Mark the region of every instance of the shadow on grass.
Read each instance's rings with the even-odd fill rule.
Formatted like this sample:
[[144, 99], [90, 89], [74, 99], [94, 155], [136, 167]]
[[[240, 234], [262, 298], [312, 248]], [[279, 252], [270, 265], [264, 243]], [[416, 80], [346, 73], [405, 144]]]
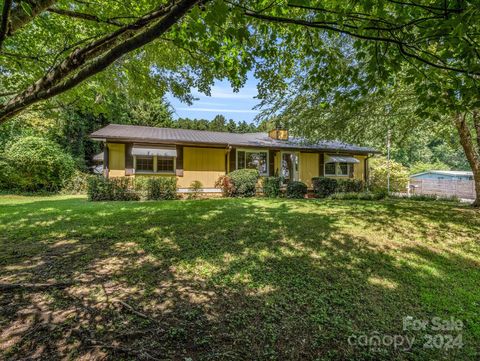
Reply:
[[[227, 359], [284, 360], [313, 359], [411, 359], [472, 359], [476, 354], [480, 338], [478, 309], [479, 305], [478, 222], [471, 210], [415, 202], [319, 202], [272, 200], [214, 200], [130, 203], [95, 203], [68, 199], [39, 201], [26, 204], [2, 206], [0, 210], [0, 265], [2, 282], [37, 282], [75, 280], [77, 284], [64, 290], [52, 289], [42, 292], [24, 291], [4, 293], [0, 296], [0, 350], [8, 358], [40, 357], [46, 359], [70, 358], [193, 359], [223, 360]], [[464, 347], [458, 350], [423, 349], [424, 332], [402, 331], [402, 319], [407, 316], [423, 319], [456, 317], [464, 321]], [[378, 349], [348, 345], [349, 335], [375, 334], [416, 336], [418, 340], [409, 352], [391, 346]], [[448, 251], [442, 248], [445, 243], [452, 243]]]

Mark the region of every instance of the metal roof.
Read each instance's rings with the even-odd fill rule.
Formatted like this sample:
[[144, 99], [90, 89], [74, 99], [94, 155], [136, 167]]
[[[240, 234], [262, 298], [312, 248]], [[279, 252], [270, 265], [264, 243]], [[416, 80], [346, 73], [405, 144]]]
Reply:
[[291, 138], [287, 141], [271, 139], [267, 133], [234, 133], [184, 129], [148, 127], [144, 126], [110, 124], [106, 127], [102, 128], [91, 134], [91, 138], [99, 140], [110, 140], [152, 143], [217, 145], [242, 147], [260, 147], [280, 149], [296, 149], [338, 151], [365, 153], [378, 153], [375, 149], [367, 147], [363, 147], [336, 141], [320, 141], [315, 143], [311, 143], [299, 138]]
[[412, 175], [411, 177], [415, 177], [426, 174], [436, 174], [450, 176], [465, 176], [469, 177], [474, 175], [472, 171], [455, 171], [435, 170], [431, 170]]

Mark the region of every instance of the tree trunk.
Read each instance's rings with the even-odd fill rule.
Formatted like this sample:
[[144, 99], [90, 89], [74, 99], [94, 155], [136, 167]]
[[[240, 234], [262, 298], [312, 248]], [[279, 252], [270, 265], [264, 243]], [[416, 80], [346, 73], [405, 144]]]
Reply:
[[[456, 113], [454, 121], [459, 134], [461, 144], [463, 148], [468, 161], [472, 169], [474, 179], [476, 198], [473, 204], [474, 207], [480, 207], [480, 152], [477, 150], [480, 148], [480, 144], [475, 145], [472, 136], [471, 132], [466, 119], [466, 114]], [[480, 139], [479, 134], [477, 134], [477, 139]], [[474, 118], [474, 122], [478, 121]], [[476, 116], [474, 113], [474, 117]]]

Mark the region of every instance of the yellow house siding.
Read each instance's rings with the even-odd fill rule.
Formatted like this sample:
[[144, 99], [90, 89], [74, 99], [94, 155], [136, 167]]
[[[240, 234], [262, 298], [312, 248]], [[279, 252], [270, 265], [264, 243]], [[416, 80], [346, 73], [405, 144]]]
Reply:
[[309, 187], [313, 186], [312, 185], [312, 178], [319, 175], [319, 153], [300, 153], [299, 172], [299, 180], [304, 183]]
[[364, 159], [367, 157], [363, 156], [356, 156], [354, 157], [360, 161], [360, 163], [354, 165], [354, 178], [358, 180], [364, 180], [365, 174], [365, 164]]
[[109, 177], [118, 177], [125, 176], [125, 145], [118, 143], [109, 143], [107, 144], [109, 155], [109, 162], [108, 166], [109, 170]]
[[201, 182], [205, 188], [213, 188], [216, 181], [221, 175], [225, 175], [225, 160], [226, 150], [221, 148], [207, 148], [185, 147], [184, 150], [184, 177], [178, 177], [178, 186], [181, 188], [185, 188], [190, 186], [191, 182], [197, 180]]

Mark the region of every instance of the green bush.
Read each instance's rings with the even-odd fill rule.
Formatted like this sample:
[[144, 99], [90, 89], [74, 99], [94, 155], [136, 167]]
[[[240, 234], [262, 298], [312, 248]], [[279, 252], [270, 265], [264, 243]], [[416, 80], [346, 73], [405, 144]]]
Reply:
[[385, 199], [386, 197], [386, 193], [382, 192], [346, 192], [342, 193], [335, 193], [329, 196], [330, 199], [341, 200], [378, 200]]
[[3, 179], [1, 182], [9, 187], [24, 191], [59, 191], [71, 177], [75, 170], [75, 163], [71, 156], [63, 151], [58, 144], [47, 139], [33, 136], [28, 136], [16, 140], [8, 144], [5, 149], [3, 161], [8, 164], [8, 171], [7, 175], [8, 179]]
[[450, 202], [459, 203], [461, 199], [457, 196], [441, 196], [433, 194], [413, 194], [409, 196], [405, 194], [390, 194], [388, 197], [392, 199], [403, 199], [417, 201], [435, 201]]
[[274, 198], [279, 196], [280, 194], [280, 190], [282, 182], [282, 177], [265, 177], [263, 180], [263, 192], [266, 197]]
[[203, 187], [203, 185], [200, 181], [196, 180], [195, 180], [191, 182], [190, 187], [190, 191], [188, 194], [188, 199], [195, 199], [199, 198], [200, 192]]
[[337, 180], [337, 185], [336, 192], [343, 192], [347, 193], [352, 192], [357, 192], [357, 193], [362, 191], [364, 187], [364, 183], [362, 180], [350, 179], [339, 179], [341, 180]]
[[133, 188], [133, 180], [128, 177], [123, 177], [107, 179], [101, 176], [93, 176], [88, 179], [88, 187], [87, 191], [88, 199], [92, 201], [124, 201], [139, 200], [140, 198]]
[[307, 192], [307, 186], [305, 183], [297, 181], [292, 181], [287, 184], [287, 188], [286, 195], [289, 198], [297, 198], [299, 199], [304, 198]]
[[[380, 157], [375, 157], [370, 160], [370, 188], [374, 191], [387, 190], [387, 185], [388, 163], [386, 158]], [[390, 159], [390, 192], [403, 192], [405, 191], [409, 181], [409, 176], [408, 169], [401, 164]]]
[[325, 177], [316, 177], [312, 178], [312, 184], [315, 195], [322, 198], [329, 196], [335, 193], [337, 189], [338, 183], [336, 179], [329, 178]]
[[22, 181], [18, 174], [16, 170], [9, 161], [4, 158], [0, 158], [0, 190], [11, 190], [17, 188], [17, 185]]
[[148, 179], [147, 186], [147, 200], [168, 200], [177, 198], [177, 182], [175, 177], [152, 177]]
[[66, 183], [63, 189], [62, 188], [62, 193], [67, 194], [86, 194], [88, 190], [88, 181], [93, 175], [76, 170], [72, 176]]
[[233, 191], [231, 195], [237, 197], [250, 197], [256, 195], [256, 186], [259, 176], [258, 170], [254, 169], [240, 169], [229, 173], [228, 176], [230, 180], [233, 185]]

